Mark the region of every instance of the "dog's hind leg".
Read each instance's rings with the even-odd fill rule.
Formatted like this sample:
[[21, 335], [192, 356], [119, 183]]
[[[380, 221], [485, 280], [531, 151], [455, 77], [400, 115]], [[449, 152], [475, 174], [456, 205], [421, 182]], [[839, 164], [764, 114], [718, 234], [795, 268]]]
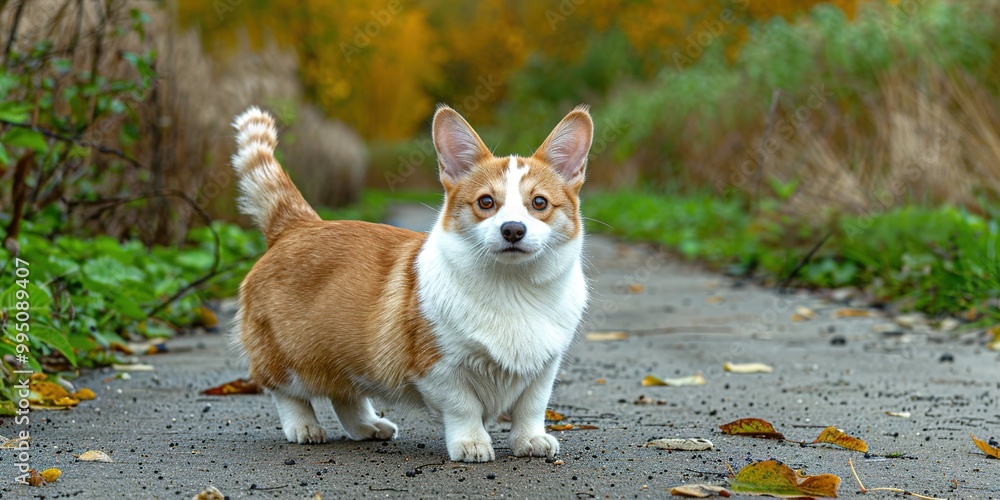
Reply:
[[394, 438], [398, 430], [397, 426], [387, 419], [379, 417], [369, 399], [365, 397], [348, 400], [332, 399], [332, 403], [342, 426], [351, 439], [360, 441], [369, 439], [388, 440]]

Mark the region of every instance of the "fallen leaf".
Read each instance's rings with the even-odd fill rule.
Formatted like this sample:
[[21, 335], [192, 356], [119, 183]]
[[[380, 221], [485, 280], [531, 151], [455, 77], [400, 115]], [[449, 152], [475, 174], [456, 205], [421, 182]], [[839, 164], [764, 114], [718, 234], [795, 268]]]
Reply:
[[788, 498], [836, 498], [839, 485], [841, 480], [838, 476], [830, 474], [823, 474], [815, 476], [806, 476], [782, 463], [775, 460], [768, 460], [749, 464], [742, 468], [730, 481], [730, 489], [736, 493], [753, 493]]
[[152, 365], [135, 363], [137, 364], [113, 364], [112, 367], [115, 370], [123, 372], [146, 371], [154, 371], [155, 367]]
[[642, 405], [666, 405], [668, 401], [658, 399], [648, 398], [644, 395], [640, 395], [637, 400], [633, 402], [633, 404]]
[[722, 303], [725, 300], [724, 297], [718, 295], [714, 295], [712, 296], [706, 297], [705, 302], [709, 304], [713, 304], [713, 305]]
[[654, 447], [667, 450], [700, 451], [712, 449], [714, 446], [712, 442], [706, 439], [700, 438], [664, 438], [653, 440], [646, 444], [647, 447]]
[[225, 497], [215, 486], [209, 485], [191, 499], [194, 500], [223, 500], [228, 497]]
[[564, 417], [560, 414], [550, 409], [545, 409], [545, 416], [543, 420], [556, 422], [564, 420]]
[[639, 294], [643, 292], [645, 288], [645, 286], [641, 284], [635, 283], [628, 285], [628, 293], [633, 294]]
[[910, 418], [911, 414], [912, 413], [908, 412], [902, 411], [904, 412], [886, 412], [886, 415], [894, 417], [903, 418]]
[[769, 365], [761, 363], [748, 363], [738, 364], [726, 362], [724, 364], [724, 370], [728, 372], [748, 374], [751, 373], [771, 373], [774, 369]]
[[96, 394], [92, 390], [88, 388], [82, 388], [71, 395], [72, 397], [81, 401], [86, 400], [92, 400], [96, 398]]
[[600, 428], [592, 425], [567, 423], [565, 424], [553, 424], [548, 426], [546, 430], [553, 431], [583, 430], [596, 430]]
[[987, 345], [988, 349], [993, 350], [1000, 350], [1000, 324], [991, 328], [987, 332], [992, 336], [992, 340], [989, 341]]
[[33, 468], [28, 471], [29, 476], [27, 482], [28, 485], [33, 486], [41, 486], [45, 484], [44, 478], [40, 475], [36, 469]]
[[811, 318], [804, 317], [798, 314], [792, 314], [791, 319], [792, 322], [800, 322], [809, 320]]
[[0, 435], [0, 441], [4, 441], [0, 448], [5, 449], [15, 449], [20, 447], [23, 445], [20, 443], [30, 443], [30, 436], [16, 437], [9, 439], [4, 438]]
[[813, 443], [826, 443], [841, 447], [849, 450], [858, 451], [863, 453], [868, 451], [868, 446], [866, 442], [858, 438], [849, 435], [838, 429], [833, 426], [829, 426], [823, 430]]
[[834, 311], [834, 317], [837, 318], [865, 317], [876, 317], [872, 310], [849, 308], [841, 308]]
[[55, 382], [48, 381], [45, 377], [32, 377], [29, 386], [29, 393], [28, 400], [31, 408], [41, 410], [60, 410], [67, 409], [78, 404], [79, 400], [70, 396], [67, 390], [61, 385]]
[[195, 324], [209, 328], [213, 328], [218, 325], [218, 320], [215, 314], [209, 309], [201, 305], [196, 311], [196, 315]]
[[670, 493], [675, 496], [679, 496], [695, 498], [705, 498], [714, 496], [731, 497], [730, 493], [723, 487], [713, 485], [697, 484], [689, 484], [675, 487], [671, 489]]
[[605, 378], [598, 378], [600, 379], [596, 379], [594, 383], [597, 385], [606, 385], [607, 382]]
[[593, 341], [597, 342], [604, 341], [623, 340], [628, 338], [627, 332], [617, 331], [612, 332], [593, 332], [585, 334], [585, 339], [589, 341]]
[[679, 386], [702, 385], [706, 384], [706, 379], [699, 373], [686, 377], [661, 379], [653, 375], [649, 375], [644, 378], [641, 383], [642, 386]]
[[84, 453], [80, 455], [74, 455], [78, 460], [83, 461], [92, 461], [109, 463], [113, 463], [111, 457], [104, 452], [99, 450], [91, 450]]
[[801, 305], [795, 307], [795, 313], [793, 316], [793, 322], [796, 316], [802, 319], [798, 321], [806, 320], [810, 320], [814, 318], [815, 314], [810, 308]]
[[205, 390], [201, 394], [208, 395], [221, 396], [247, 394], [258, 394], [262, 393], [262, 389], [254, 382], [246, 379], [239, 379]]
[[970, 432], [970, 436], [974, 442], [977, 447], [987, 455], [991, 457], [1000, 459], [1000, 448], [992, 446], [988, 443], [983, 441], [976, 438]]
[[60, 477], [62, 473], [60, 469], [56, 468], [49, 468], [39, 473], [42, 478], [45, 482], [50, 483], [54, 482]]
[[776, 431], [771, 423], [758, 418], [744, 418], [719, 426], [723, 433], [730, 435], [740, 435], [759, 438], [785, 440], [785, 438], [782, 434]]

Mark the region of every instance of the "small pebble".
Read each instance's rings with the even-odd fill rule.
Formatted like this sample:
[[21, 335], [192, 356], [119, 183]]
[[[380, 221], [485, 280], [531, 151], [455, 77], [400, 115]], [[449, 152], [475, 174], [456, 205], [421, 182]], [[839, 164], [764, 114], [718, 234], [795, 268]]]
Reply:
[[492, 480], [497, 478], [495, 477], [497, 477], [495, 473], [491, 473], [487, 475], [486, 478]]
[[939, 361], [943, 363], [948, 362], [954, 362], [954, 356], [949, 353], [945, 353], [940, 356]]
[[563, 465], [564, 463], [564, 461], [560, 459], [556, 459], [558, 460], [554, 460], [553, 463], [555, 465]]
[[293, 459], [287, 459], [283, 461], [285, 465], [295, 465], [296, 461]]
[[846, 345], [847, 342], [845, 337], [840, 335], [838, 335], [831, 338], [831, 345], [837, 345], [839, 346]]
[[415, 470], [407, 470], [405, 473], [406, 477], [415, 477], [417, 474]]

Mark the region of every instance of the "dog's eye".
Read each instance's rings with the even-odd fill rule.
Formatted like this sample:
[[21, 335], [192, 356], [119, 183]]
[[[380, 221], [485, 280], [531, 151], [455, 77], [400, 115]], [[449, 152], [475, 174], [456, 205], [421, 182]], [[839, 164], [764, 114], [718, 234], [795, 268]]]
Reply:
[[481, 209], [486, 210], [491, 210], [494, 206], [494, 201], [492, 197], [488, 195], [484, 195], [478, 199], [478, 204]]
[[548, 201], [544, 197], [540, 196], [536, 196], [532, 201], [532, 207], [537, 211], [541, 211], [545, 210], [548, 206]]

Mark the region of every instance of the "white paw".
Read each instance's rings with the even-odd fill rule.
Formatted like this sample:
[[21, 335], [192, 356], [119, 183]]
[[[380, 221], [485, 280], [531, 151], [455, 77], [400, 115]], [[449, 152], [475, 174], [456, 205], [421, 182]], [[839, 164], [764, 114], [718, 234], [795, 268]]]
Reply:
[[379, 440], [391, 440], [397, 435], [398, 428], [394, 423], [384, 418], [379, 418], [376, 420], [344, 428], [352, 440], [359, 441], [374, 439]]
[[326, 431], [317, 423], [308, 423], [289, 426], [285, 426], [283, 430], [289, 442], [303, 444], [317, 444], [326, 442]]
[[495, 460], [495, 454], [491, 443], [487, 441], [456, 441], [448, 444], [448, 448], [450, 460], [454, 461], [471, 462], [486, 462]]
[[525, 456], [544, 457], [550, 458], [559, 452], [559, 443], [554, 437], [548, 434], [538, 434], [540, 435], [528, 436], [524, 435], [516, 437], [512, 440], [512, 452], [514, 456], [521, 457]]

